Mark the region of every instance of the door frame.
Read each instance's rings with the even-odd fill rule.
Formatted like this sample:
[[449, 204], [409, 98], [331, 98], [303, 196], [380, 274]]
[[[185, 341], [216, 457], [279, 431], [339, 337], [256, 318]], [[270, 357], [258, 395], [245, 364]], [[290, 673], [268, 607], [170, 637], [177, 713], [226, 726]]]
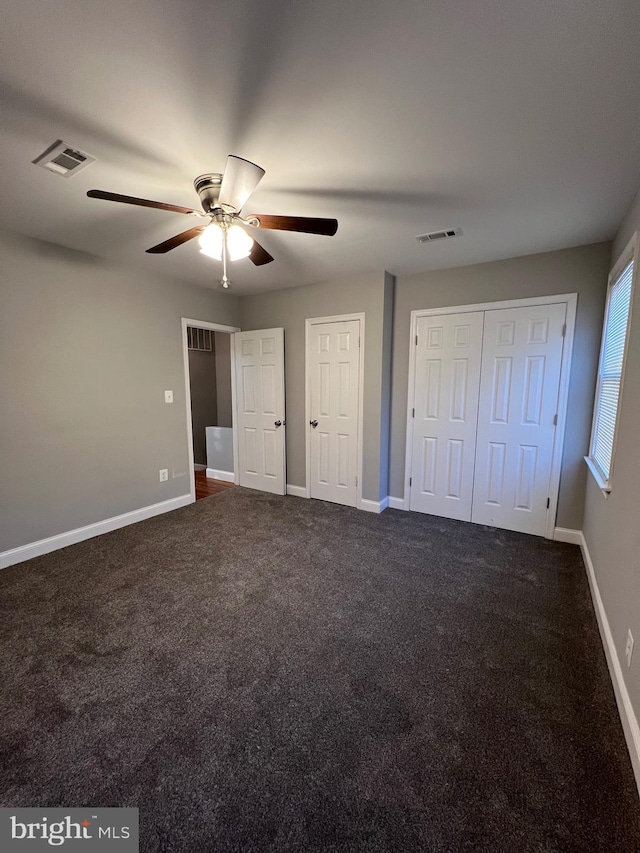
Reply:
[[412, 414], [415, 404], [416, 339], [418, 318], [429, 316], [476, 312], [562, 303], [566, 304], [566, 331], [562, 355], [558, 397], [558, 421], [554, 439], [549, 490], [549, 506], [547, 510], [545, 525], [545, 538], [553, 540], [555, 527], [566, 422], [566, 417], [578, 295], [577, 293], [570, 293], [464, 305], [453, 305], [440, 308], [411, 310], [409, 344], [408, 392], [407, 396], [404, 495], [404, 508], [410, 510], [410, 479], [411, 475], [414, 419]]
[[359, 321], [360, 325], [359, 360], [359, 398], [358, 402], [357, 463], [356, 508], [363, 509], [362, 488], [363, 468], [364, 378], [365, 317], [364, 311], [356, 313], [312, 318], [305, 318], [305, 436], [306, 476], [305, 497], [310, 499], [311, 463], [311, 449], [309, 423], [311, 416], [311, 396], [308, 351], [311, 329], [313, 325], [351, 321]]
[[[187, 444], [189, 471], [190, 494], [191, 502], [195, 502], [195, 481], [191, 405], [190, 379], [188, 350], [187, 327], [189, 326], [232, 334], [242, 330], [238, 327], [225, 325], [182, 317], [181, 319], [186, 410]], [[235, 356], [233, 342], [231, 340], [230, 353], [231, 367], [232, 411], [235, 423], [236, 403], [235, 372]], [[237, 436], [235, 428], [233, 434], [234, 464], [234, 483], [238, 484], [237, 461]]]

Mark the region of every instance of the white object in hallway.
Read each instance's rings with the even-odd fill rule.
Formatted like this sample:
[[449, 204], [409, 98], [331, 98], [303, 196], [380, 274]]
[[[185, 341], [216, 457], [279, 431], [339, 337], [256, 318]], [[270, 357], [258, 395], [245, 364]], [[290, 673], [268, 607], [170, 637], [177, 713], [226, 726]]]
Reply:
[[410, 492], [410, 509], [449, 518], [470, 521], [472, 505], [475, 449], [484, 312], [465, 313], [419, 317], [417, 322], [412, 467], [412, 480]]
[[357, 506], [358, 449], [360, 394], [360, 350], [361, 322], [357, 320], [323, 322], [311, 322], [308, 326], [307, 357], [309, 432], [310, 471], [309, 475], [310, 497], [350, 506]]
[[284, 381], [284, 329], [272, 329], [234, 333], [237, 411], [234, 426], [236, 430], [238, 455], [237, 466], [240, 485], [281, 495], [285, 495], [285, 404]]
[[475, 483], [471, 521], [479, 523], [544, 536], [549, 493], [564, 339], [563, 332], [566, 316], [566, 304], [558, 303], [487, 311], [485, 315], [477, 438]]
[[228, 427], [208, 426], [205, 428], [207, 463], [206, 467], [207, 477], [233, 482], [235, 470], [233, 448], [233, 429]]

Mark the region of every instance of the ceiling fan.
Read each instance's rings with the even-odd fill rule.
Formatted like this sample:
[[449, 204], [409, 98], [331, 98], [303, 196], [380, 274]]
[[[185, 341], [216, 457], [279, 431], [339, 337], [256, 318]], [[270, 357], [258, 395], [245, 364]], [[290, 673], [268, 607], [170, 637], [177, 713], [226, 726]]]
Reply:
[[220, 283], [225, 290], [230, 287], [226, 266], [227, 260], [232, 261], [247, 257], [258, 267], [275, 260], [261, 245], [246, 232], [242, 226], [334, 236], [339, 225], [336, 219], [274, 215], [251, 214], [245, 217], [240, 215], [243, 207], [265, 173], [264, 169], [249, 161], [234, 155], [228, 155], [224, 173], [207, 173], [195, 178], [194, 187], [200, 198], [204, 213], [191, 208], [93, 189], [87, 192], [88, 197], [147, 207], [194, 216], [206, 221], [146, 250], [153, 254], [165, 253], [198, 236], [201, 253], [223, 261], [223, 277]]

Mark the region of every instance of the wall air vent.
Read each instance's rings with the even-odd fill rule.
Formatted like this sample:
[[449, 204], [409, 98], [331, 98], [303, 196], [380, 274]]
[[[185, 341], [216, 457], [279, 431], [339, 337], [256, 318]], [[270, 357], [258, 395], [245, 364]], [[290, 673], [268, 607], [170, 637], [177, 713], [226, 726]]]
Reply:
[[194, 351], [213, 352], [213, 334], [212, 330], [187, 326], [187, 333], [188, 349]]
[[63, 177], [69, 178], [81, 171], [97, 159], [69, 145], [61, 140], [58, 140], [32, 162], [37, 165]]
[[439, 230], [416, 236], [416, 240], [420, 243], [426, 243], [444, 239], [446, 239], [462, 235], [462, 230], [458, 228]]

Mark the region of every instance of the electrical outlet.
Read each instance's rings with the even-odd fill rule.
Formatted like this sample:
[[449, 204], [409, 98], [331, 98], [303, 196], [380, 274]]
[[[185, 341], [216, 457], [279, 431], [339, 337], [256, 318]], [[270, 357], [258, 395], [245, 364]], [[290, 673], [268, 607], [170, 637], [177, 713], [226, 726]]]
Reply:
[[168, 481], [168, 469], [160, 469], [159, 473], [159, 477], [161, 483], [162, 482]]
[[634, 639], [630, 629], [629, 628], [628, 633], [626, 647], [625, 652], [627, 664], [627, 668], [631, 666], [631, 663], [634, 645]]
[[173, 394], [172, 390], [165, 390], [165, 403], [173, 403]]

